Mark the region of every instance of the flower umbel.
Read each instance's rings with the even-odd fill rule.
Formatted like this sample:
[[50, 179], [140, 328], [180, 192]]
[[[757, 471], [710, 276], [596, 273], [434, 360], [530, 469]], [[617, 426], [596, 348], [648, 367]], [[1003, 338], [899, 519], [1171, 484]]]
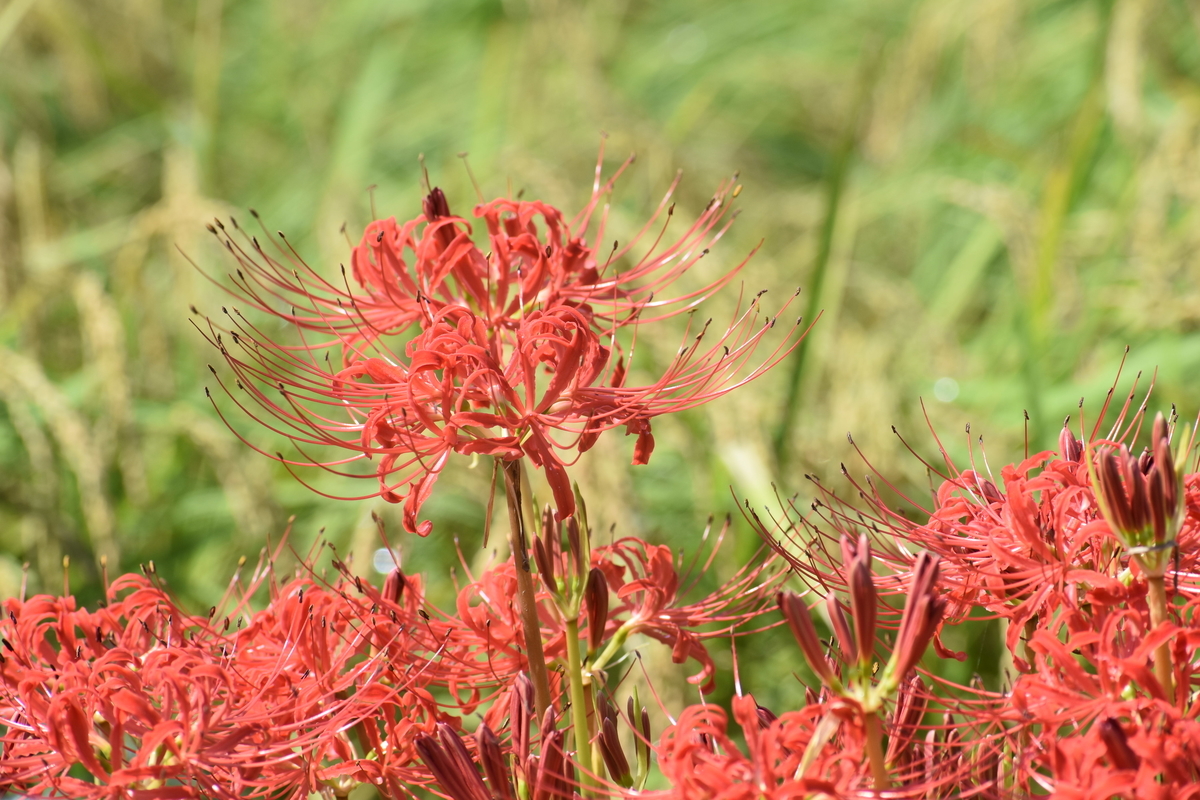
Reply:
[[[633, 267], [617, 270], [665, 210], [668, 223], [674, 214], [666, 198], [639, 236], [600, 261], [587, 236], [595, 222], [595, 241], [604, 235], [605, 213], [595, 216], [616, 175], [602, 184], [598, 167], [592, 198], [573, 222], [545, 203], [501, 199], [476, 207], [475, 216], [485, 221], [490, 251], [486, 254], [472, 241], [470, 224], [451, 214], [444, 193], [434, 188], [424, 201], [424, 214], [401, 226], [392, 219], [370, 224], [351, 261], [359, 292], [337, 289], [301, 263], [285, 240], [277, 248], [288, 265], [269, 255], [256, 238], [236, 242], [222, 225], [211, 229], [238, 260], [237, 295], [295, 325], [306, 336], [302, 345], [278, 345], [236, 309], [228, 310], [225, 329], [209, 321], [208, 335], [235, 373], [234, 387], [222, 386], [247, 414], [295, 442], [300, 457], [260, 451], [290, 466], [318, 466], [340, 475], [365, 476], [349, 466], [360, 460], [373, 460], [379, 488], [367, 495], [405, 504], [404, 527], [425, 536], [433, 526], [417, 517], [450, 453], [489, 455], [509, 461], [525, 458], [547, 474], [560, 520], [574, 514], [574, 500], [565, 468], [606, 430], [619, 427], [637, 436], [633, 462], [644, 465], [653, 451], [652, 418], [703, 404], [763, 374], [799, 343], [800, 319], [767, 357], [754, 363], [753, 352], [777, 321], [763, 312], [759, 292], [713, 340], [709, 320], [696, 330], [689, 324], [678, 353], [659, 380], [637, 387], [626, 382], [632, 356], [617, 339], [619, 329], [687, 311], [734, 277], [746, 261], [703, 288], [660, 300], [663, 291], [707, 253], [724, 232], [732, 182], [721, 187], [696, 222], [673, 243], [663, 245], [666, 225]], [[326, 457], [311, 448], [343, 450], [350, 455]]]

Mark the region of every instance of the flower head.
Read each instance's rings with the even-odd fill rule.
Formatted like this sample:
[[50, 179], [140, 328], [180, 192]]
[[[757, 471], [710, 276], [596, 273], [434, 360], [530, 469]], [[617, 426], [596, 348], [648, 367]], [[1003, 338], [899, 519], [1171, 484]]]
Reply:
[[[474, 214], [486, 222], [489, 250], [486, 254], [472, 241], [470, 224], [453, 214], [441, 190], [430, 191], [421, 216], [400, 226], [392, 219], [371, 223], [350, 260], [358, 292], [320, 279], [297, 259], [286, 241], [278, 248], [292, 266], [269, 256], [255, 237], [248, 246], [212, 228], [241, 264], [234, 282], [243, 298], [297, 326], [306, 337], [302, 345], [279, 345], [234, 308], [224, 329], [209, 321], [208, 335], [235, 373], [235, 388], [221, 384], [241, 408], [296, 444], [300, 457], [266, 453], [290, 466], [316, 465], [341, 475], [364, 476], [349, 464], [372, 460], [379, 487], [370, 494], [405, 505], [405, 528], [426, 535], [433, 525], [417, 517], [450, 453], [528, 460], [547, 474], [560, 520], [574, 514], [574, 500], [565, 468], [606, 430], [621, 427], [637, 437], [633, 463], [647, 463], [653, 449], [652, 418], [705, 403], [762, 374], [794, 347], [800, 337], [790, 334], [759, 364], [751, 359], [777, 318], [764, 314], [757, 294], [714, 341], [708, 321], [695, 332], [690, 323], [677, 356], [657, 381], [636, 387], [626, 381], [632, 358], [617, 338], [618, 329], [687, 311], [733, 277], [745, 262], [701, 289], [662, 299], [663, 290], [707, 253], [707, 247], [723, 234], [731, 184], [723, 185], [696, 222], [672, 244], [662, 244], [665, 229], [632, 268], [616, 269], [665, 209], [669, 221], [674, 212], [665, 199], [642, 233], [601, 261], [587, 238], [589, 227], [596, 222], [595, 241], [604, 236], [605, 213], [596, 214], [616, 176], [601, 184], [599, 167], [591, 201], [571, 223], [546, 203], [501, 199], [477, 207]], [[312, 450], [344, 451], [332, 457]]]

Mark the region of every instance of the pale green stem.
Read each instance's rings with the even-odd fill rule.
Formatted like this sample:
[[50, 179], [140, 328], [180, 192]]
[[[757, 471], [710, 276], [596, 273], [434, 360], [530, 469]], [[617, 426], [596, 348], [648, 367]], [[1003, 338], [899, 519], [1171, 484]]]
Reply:
[[[1167, 600], [1164, 575], [1150, 575], [1148, 579], [1148, 602], [1152, 626], [1156, 627], [1167, 620]], [[1173, 683], [1173, 666], [1169, 643], [1164, 643], [1155, 650], [1154, 663], [1155, 675], [1169, 700], [1173, 703], [1175, 698]]]
[[581, 787], [584, 797], [593, 797], [592, 783], [595, 772], [588, 720], [588, 705], [585, 689], [579, 637], [578, 620], [567, 620], [565, 627], [568, 660], [567, 673], [571, 703], [572, 720], [577, 754], [576, 759], [581, 771]]
[[880, 721], [876, 713], [872, 711], [864, 714], [864, 725], [866, 732], [866, 741], [868, 757], [874, 783], [873, 787], [877, 792], [890, 788], [890, 778], [882, 746], [882, 730]]

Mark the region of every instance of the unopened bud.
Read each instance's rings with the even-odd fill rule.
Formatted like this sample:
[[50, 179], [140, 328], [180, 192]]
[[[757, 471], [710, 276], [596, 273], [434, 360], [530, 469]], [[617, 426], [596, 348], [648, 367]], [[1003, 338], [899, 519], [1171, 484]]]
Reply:
[[853, 663], [858, 657], [855, 640], [851, 633], [845, 614], [844, 606], [834, 593], [830, 593], [826, 598], [826, 606], [835, 635], [838, 640], [844, 656], [847, 663]]
[[403, 591], [407, 584], [407, 580], [398, 566], [390, 572], [385, 580], [383, 590], [383, 597], [388, 601], [395, 604], [399, 603], [402, 597]]
[[510, 694], [509, 721], [513, 751], [520, 764], [530, 755], [530, 725], [534, 712], [534, 687], [529, 677], [524, 673], [519, 673], [514, 680]]
[[791, 592], [780, 592], [777, 596], [777, 602], [811, 668], [825, 684], [832, 685], [838, 682], [831, 666], [825, 656], [807, 607], [799, 596]]
[[533, 543], [533, 554], [538, 573], [547, 590], [553, 594], [557, 594], [558, 590], [554, 566], [555, 561], [547, 552], [548, 548], [543, 537], [535, 537]]
[[447, 796], [455, 800], [491, 800], [491, 796], [484, 785], [464, 745], [450, 727], [444, 723], [439, 723], [437, 738], [422, 734], [416, 741], [416, 748], [422, 759]]
[[1098, 724], [1099, 735], [1105, 746], [1110, 762], [1115, 768], [1123, 770], [1136, 770], [1140, 764], [1140, 758], [1129, 745], [1127, 737], [1118, 720], [1110, 717], [1103, 720]]
[[1065, 423], [1059, 437], [1059, 448], [1061, 457], [1066, 461], [1079, 462], [1083, 452], [1083, 445]]
[[588, 575], [584, 598], [588, 622], [587, 634], [588, 638], [588, 653], [596, 653], [603, 643], [608, 619], [609, 603], [609, 589], [606, 578], [600, 569], [592, 567]]
[[914, 565], [912, 579], [897, 635], [895, 647], [890, 666], [895, 680], [900, 681], [913, 666], [920, 660], [943, 617], [946, 601], [937, 594], [936, 585], [940, 558], [923, 550], [918, 556]]
[[877, 593], [873, 581], [872, 558], [869, 540], [864, 533], [860, 538], [855, 551], [855, 556], [849, 567], [848, 579], [856, 645], [859, 662], [867, 667], [873, 657], [877, 610]]
[[581, 579], [590, 565], [586, 563], [582, 548], [582, 544], [579, 525], [577, 518], [573, 516], [564, 521], [572, 564], [577, 578]]
[[779, 717], [769, 709], [756, 703], [756, 713], [757, 719], [760, 729], [767, 730]]
[[501, 800], [514, 800], [515, 796], [501, 744], [499, 739], [486, 723], [481, 723], [476, 734], [476, 741], [479, 760], [483, 768], [492, 797]]
[[596, 697], [597, 711], [600, 717], [599, 743], [602, 756], [611, 778], [624, 788], [631, 788], [633, 781], [629, 765], [622, 748], [616, 726], [619, 718], [616, 710], [609, 701], [605, 692], [599, 692]]

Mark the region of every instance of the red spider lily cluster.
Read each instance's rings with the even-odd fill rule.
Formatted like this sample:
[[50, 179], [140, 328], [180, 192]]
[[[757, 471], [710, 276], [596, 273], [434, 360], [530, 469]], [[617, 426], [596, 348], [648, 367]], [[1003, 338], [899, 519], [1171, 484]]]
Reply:
[[[1200, 530], [1200, 475], [1186, 470], [1192, 440], [1187, 430], [1159, 414], [1150, 425], [1150, 443], [1138, 456], [1130, 453], [1146, 418], [1144, 407], [1132, 411], [1132, 393], [1107, 435], [1079, 436], [1064, 426], [1058, 452], [1039, 452], [1000, 470], [1000, 481], [975, 469], [958, 471], [943, 450], [942, 484], [934, 491], [932, 507], [916, 516], [898, 513], [886, 500], [877, 473], [864, 484], [850, 481], [858, 496], [853, 505], [816, 480], [819, 495], [808, 515], [795, 511], [783, 525], [759, 527], [798, 574], [829, 593], [829, 616], [844, 655], [826, 663], [803, 604], [790, 596], [780, 602], [812, 667], [829, 690], [856, 705], [855, 718], [867, 716], [862, 694], [844, 689], [845, 674], [861, 682], [864, 670], [835, 598], [835, 589], [863, 595], [858, 558], [845, 554], [848, 533], [870, 530], [887, 573], [886, 591], [901, 592], [905, 578], [916, 582], [934, 559], [938, 566], [936, 603], [945, 607], [944, 625], [974, 617], [998, 619], [1005, 630], [1006, 672], [1000, 692], [953, 692], [937, 700], [968, 759], [958, 758], [955, 796], [1097, 798], [1168, 798], [1200, 796], [1200, 626], [1196, 545]], [[893, 655], [879, 682], [888, 681], [891, 664], [911, 642], [913, 594], [899, 619]], [[893, 769], [892, 744], [909, 730], [893, 715], [884, 767]], [[988, 722], [965, 740], [965, 725]], [[928, 773], [910, 785], [928, 786]], [[855, 607], [854, 620], [870, 618]], [[938, 652], [952, 656], [935, 637]], [[881, 613], [896, 615], [889, 603]], [[895, 714], [905, 705], [902, 692]]]
[[[524, 634], [514, 602], [515, 580], [511, 562], [498, 563], [461, 589], [453, 609], [441, 610], [425, 601], [420, 578], [393, 570], [381, 589], [354, 577], [335, 559], [341, 577], [329, 584], [307, 568], [281, 586], [269, 562], [245, 585], [235, 581], [226, 600], [202, 617], [182, 611], [154, 575], [126, 575], [111, 584], [105, 602], [94, 611], [78, 608], [73, 597], [38, 596], [5, 600], [0, 663], [0, 786], [39, 796], [82, 798], [148, 798], [342, 797], [365, 782], [387, 797], [407, 797], [419, 786], [452, 788], [463, 777], [461, 731], [481, 719], [470, 752], [543, 795], [570, 797], [577, 780], [575, 754], [564, 750], [557, 705], [535, 720]], [[700, 642], [764, 615], [783, 573], [760, 561], [711, 595], [688, 603], [678, 595], [681, 576], [664, 550], [625, 540], [591, 551], [586, 569], [578, 567], [579, 551], [559, 554], [557, 568], [598, 576], [577, 620], [586, 632], [588, 671], [600, 677], [633, 632], [667, 643], [680, 663], [692, 657], [708, 680], [715, 667]], [[545, 587], [536, 598], [547, 659], [566, 660], [568, 630], [553, 591]], [[618, 716], [610, 706], [605, 717], [609, 752], [624, 755], [615, 728]], [[640, 728], [641, 776], [648, 770], [649, 723]], [[249, 599], [264, 585], [271, 595], [266, 609], [251, 611]], [[443, 750], [460, 760], [448, 772]], [[564, 681], [555, 680], [552, 689], [561, 700]]]
[[[1200, 798], [1200, 475], [1188, 471], [1192, 436], [1182, 425], [1126, 401], [1109, 433], [1064, 428], [1058, 447], [992, 471], [956, 468], [944, 449], [928, 507], [901, 513], [890, 499], [899, 490], [872, 468], [865, 482], [849, 478], [853, 503], [818, 480], [811, 509], [744, 514], [768, 546], [738, 570], [715, 560], [730, 520], [703, 564], [634, 537], [596, 543], [567, 471], [604, 430], [620, 427], [637, 436], [635, 463], [651, 457], [653, 417], [711, 400], [764, 373], [796, 344], [799, 321], [764, 360], [752, 356], [773, 325], [756, 296], [713, 345], [691, 329], [662, 378], [635, 388], [629, 381], [635, 327], [690, 310], [738, 273], [662, 298], [725, 230], [731, 182], [673, 244], [664, 244], [670, 199], [632, 242], [601, 257], [610, 189], [598, 165], [591, 201], [572, 221], [545, 203], [501, 199], [474, 209], [488, 240], [482, 248], [439, 190], [430, 190], [416, 220], [372, 222], [338, 283], [309, 270], [282, 237], [270, 249], [217, 223], [212, 230], [239, 262], [234, 282], [243, 301], [298, 328], [299, 344], [278, 344], [235, 309], [205, 331], [235, 374], [227, 393], [241, 409], [294, 442], [301, 456], [281, 461], [379, 481], [372, 495], [403, 504], [403, 527], [425, 536], [432, 528], [418, 513], [451, 453], [491, 457], [504, 472], [511, 558], [472, 575], [449, 609], [427, 602], [421, 577], [393, 570], [378, 589], [335, 558], [335, 580], [320, 578], [315, 557], [286, 581], [267, 559], [205, 616], [180, 610], [152, 570], [115, 581], [97, 610], [80, 609], [71, 596], [9, 599], [0, 627], [0, 791], [69, 798], [343, 798], [365, 784], [386, 798], [438, 795], [453, 800], [972, 798]], [[798, 678], [788, 707], [766, 708], [742, 688], [736, 656], [731, 704], [713, 703], [723, 676], [709, 648], [752, 634], [785, 638], [790, 630]], [[689, 707], [648, 709], [624, 683], [643, 639], [666, 646], [705, 700]], [[996, 620], [1004, 631], [1001, 676], [960, 685], [945, 678], [967, 655], [951, 650], [953, 627]], [[546, 473], [552, 496], [536, 521], [523, 472], [525, 460]], [[705, 595], [699, 577], [714, 570], [725, 582]], [[375, 462], [369, 475], [351, 467], [360, 459]], [[656, 737], [651, 709], [668, 719]], [[664, 213], [663, 232], [641, 246]]]

